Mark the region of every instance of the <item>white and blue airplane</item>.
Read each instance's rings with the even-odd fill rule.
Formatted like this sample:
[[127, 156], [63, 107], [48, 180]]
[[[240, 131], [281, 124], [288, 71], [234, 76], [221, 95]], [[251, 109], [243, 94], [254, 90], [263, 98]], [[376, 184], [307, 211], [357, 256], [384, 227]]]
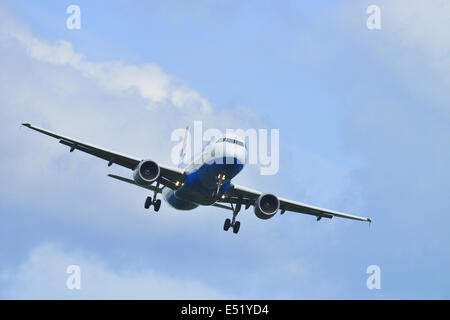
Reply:
[[231, 226], [234, 233], [238, 233], [241, 223], [235, 219], [243, 206], [247, 209], [253, 205], [256, 217], [266, 220], [271, 218], [278, 212], [283, 215], [286, 211], [312, 215], [316, 217], [318, 222], [321, 218], [330, 218], [337, 217], [371, 222], [370, 218], [361, 217], [325, 209], [281, 198], [271, 193], [264, 193], [234, 184], [230, 181], [244, 168], [247, 150], [244, 139], [236, 135], [227, 134], [213, 140], [203, 148], [202, 152], [189, 164], [184, 168], [175, 168], [159, 164], [152, 160], [136, 158], [111, 151], [51, 132], [24, 122], [24, 126], [55, 138], [62, 144], [70, 147], [70, 151], [79, 150], [108, 161], [108, 166], [116, 164], [133, 170], [133, 179], [120, 176], [109, 174], [110, 177], [151, 190], [153, 195], [146, 198], [144, 208], [149, 209], [152, 205], [156, 213], [160, 210], [161, 200], [156, 197], [161, 193], [165, 201], [172, 207], [179, 210], [192, 210], [199, 206], [213, 206], [232, 211], [232, 219], [226, 218], [223, 228], [226, 232]]

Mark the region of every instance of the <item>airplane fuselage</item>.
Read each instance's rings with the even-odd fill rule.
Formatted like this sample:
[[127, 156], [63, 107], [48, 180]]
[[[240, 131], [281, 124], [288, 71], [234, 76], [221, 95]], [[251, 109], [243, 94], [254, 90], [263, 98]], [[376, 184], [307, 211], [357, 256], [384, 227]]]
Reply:
[[187, 175], [185, 181], [179, 188], [172, 190], [167, 188], [163, 189], [163, 196], [169, 205], [179, 210], [191, 210], [201, 205], [212, 205], [229, 189], [231, 179], [235, 177], [244, 167], [246, 156], [246, 148], [241, 138], [227, 135], [212, 142], [204, 148], [201, 154], [195, 157], [191, 163], [186, 168]]

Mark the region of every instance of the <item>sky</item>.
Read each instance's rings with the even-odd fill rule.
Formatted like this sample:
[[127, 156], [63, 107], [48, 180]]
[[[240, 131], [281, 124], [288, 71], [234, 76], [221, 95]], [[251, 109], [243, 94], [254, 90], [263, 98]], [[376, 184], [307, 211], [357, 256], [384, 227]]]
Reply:
[[[449, 207], [450, 171], [450, 39], [450, 4], [446, 1], [211, 1], [48, 1], [0, 1], [0, 173], [4, 180], [0, 187], [0, 299], [450, 299]], [[256, 218], [251, 209], [240, 213], [241, 228], [238, 235], [221, 230], [228, 213], [216, 208], [203, 207], [189, 212], [176, 211], [164, 203], [157, 214], [143, 209], [146, 190], [110, 179], [108, 173], [130, 176], [132, 172], [79, 152], [71, 153], [57, 141], [20, 126], [24, 121], [125, 154], [170, 164], [171, 132], [202, 119], [204, 128], [280, 129], [280, 169], [276, 175], [261, 176], [258, 165], [250, 165], [235, 179], [235, 183], [313, 205], [372, 218], [372, 224], [335, 218], [316, 221], [314, 217], [289, 212], [264, 221]], [[69, 290], [66, 286], [68, 265], [81, 266], [81, 290]], [[67, 29], [67, 6], [74, 4], [81, 8], [81, 30]], [[381, 30], [368, 30], [366, 7], [374, 4], [380, 7]], [[368, 290], [366, 269], [375, 264], [381, 271], [381, 289]]]

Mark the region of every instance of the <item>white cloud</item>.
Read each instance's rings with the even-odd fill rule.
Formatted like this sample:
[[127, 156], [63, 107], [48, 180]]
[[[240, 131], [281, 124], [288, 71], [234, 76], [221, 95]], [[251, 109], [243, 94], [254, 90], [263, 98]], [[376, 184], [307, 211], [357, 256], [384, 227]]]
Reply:
[[[32, 212], [38, 218], [49, 214], [55, 225], [50, 232], [59, 239], [57, 222], [68, 222], [100, 242], [113, 238], [127, 241], [123, 246], [131, 245], [137, 239], [142, 241], [137, 246], [145, 248], [151, 240], [174, 241], [172, 249], [185, 238], [205, 250], [194, 253], [197, 265], [186, 271], [193, 275], [199, 264], [205, 265], [205, 273], [216, 273], [218, 278], [231, 280], [220, 284], [225, 287], [236, 278], [234, 273], [245, 276], [233, 285], [240, 286], [242, 295], [270, 298], [299, 296], [292, 288], [292, 279], [297, 276], [298, 286], [305, 290], [307, 268], [300, 265], [308, 262], [289, 257], [287, 266], [283, 265], [287, 256], [305, 254], [318, 238], [324, 245], [323, 234], [304, 222], [316, 223], [310, 216], [288, 215], [268, 221], [258, 221], [250, 210], [239, 218], [245, 226], [238, 238], [219, 230], [228, 214], [213, 208], [206, 208], [186, 213], [168, 209], [157, 215], [145, 215], [142, 206], [147, 191], [115, 181], [107, 181], [106, 173], [123, 170], [114, 166], [108, 170], [106, 163], [79, 152], [70, 153], [55, 140], [23, 128], [19, 132], [19, 123], [25, 121], [114, 150], [167, 163], [170, 153], [169, 133], [195, 119], [204, 119], [204, 127], [257, 127], [258, 115], [241, 106], [235, 113], [231, 110], [209, 112], [211, 107], [208, 101], [175, 77], [164, 72], [162, 68], [153, 64], [131, 65], [119, 62], [93, 62], [74, 50], [70, 42], [62, 41], [53, 43], [40, 39], [8, 17], [4, 10], [0, 15], [0, 70], [0, 122], [1, 126], [0, 145], [3, 153], [0, 159], [0, 175], [10, 179], [0, 186], [2, 198], [13, 203], [13, 209], [23, 211], [29, 208], [38, 208]], [[74, 252], [66, 252], [52, 244], [37, 248], [16, 273], [5, 273], [3, 277], [10, 284], [9, 297], [73, 297], [64, 285], [67, 276], [64, 272], [68, 264], [79, 264], [87, 273], [81, 294], [85, 297], [104, 297], [109, 292], [116, 297], [133, 289], [137, 297], [148, 297], [144, 288], [162, 286], [171, 288], [170, 292], [161, 292], [160, 298], [181, 290], [201, 296], [218, 297], [220, 293], [199, 282], [180, 279], [174, 280], [166, 275], [146, 270], [113, 271], [111, 267], [97, 258]], [[278, 177], [262, 178], [256, 174], [250, 178], [251, 167], [236, 182], [263, 189], [280, 190]], [[243, 256], [242, 265], [223, 256]], [[4, 212], [6, 220], [16, 212]], [[277, 290], [263, 291], [272, 285]], [[167, 253], [159, 255], [163, 259], [168, 260]], [[51, 290], [39, 292], [48, 286]]]
[[[5, 298], [10, 299], [224, 299], [225, 297], [220, 291], [196, 280], [175, 277], [166, 275], [147, 268], [135, 269], [123, 269], [119, 271], [113, 270], [103, 261], [97, 257], [80, 251], [66, 251], [59, 245], [52, 243], [45, 243], [31, 251], [29, 258], [17, 268], [17, 272], [9, 272], [8, 276], [3, 276], [0, 280], [7, 281], [8, 285], [3, 291]], [[66, 286], [66, 282], [69, 275], [65, 271], [69, 265], [78, 265], [81, 269], [81, 290], [69, 290]]]
[[[11, 178], [9, 184], [0, 186], [1, 194], [10, 201], [31, 207], [38, 203], [42, 213], [73, 221], [94, 223], [100, 227], [126, 229], [145, 233], [151, 230], [155, 233], [162, 233], [179, 228], [205, 226], [218, 217], [211, 215], [199, 215], [202, 211], [187, 215], [168, 208], [170, 215], [160, 215], [150, 227], [142, 204], [147, 194], [146, 190], [118, 182], [106, 177], [107, 172], [132, 176], [128, 170], [114, 166], [108, 169], [105, 162], [80, 152], [69, 153], [67, 148], [55, 140], [24, 128], [20, 128], [20, 123], [29, 122], [56, 132], [132, 156], [151, 159], [170, 165], [170, 148], [176, 144], [170, 141], [170, 133], [176, 128], [182, 128], [197, 119], [204, 120], [204, 129], [215, 126], [219, 128], [250, 127], [259, 122], [256, 116], [243, 106], [236, 108], [240, 115], [237, 119], [231, 111], [213, 110], [211, 104], [197, 92], [175, 77], [164, 72], [162, 68], [154, 64], [132, 65], [116, 61], [104, 62], [93, 62], [74, 50], [68, 41], [50, 42], [39, 38], [9, 14], [8, 10], [1, 10], [0, 15], [0, 84], [0, 125], [2, 132], [0, 143], [3, 155], [0, 159], [0, 173]], [[73, 194], [78, 194], [82, 201], [73, 199]], [[130, 211], [134, 214], [123, 214]]]
[[380, 5], [388, 23], [385, 27], [385, 31], [398, 39], [400, 45], [405, 45], [413, 49], [419, 49], [427, 53], [439, 63], [444, 63], [449, 67], [450, 57], [450, 43], [448, 40], [448, 31], [450, 28], [450, 22], [449, 18], [450, 10], [450, 2], [442, 0], [423, 1], [419, 0], [405, 1], [382, 1]]
[[116, 61], [97, 63], [89, 61], [81, 54], [75, 52], [70, 42], [63, 40], [53, 43], [40, 39], [32, 34], [29, 30], [2, 14], [0, 17], [5, 20], [1, 25], [0, 39], [14, 39], [23, 47], [31, 58], [57, 66], [68, 66], [80, 72], [86, 77], [97, 81], [104, 88], [112, 92], [122, 92], [130, 90], [136, 90], [142, 98], [146, 99], [148, 107], [163, 107], [174, 106], [178, 108], [190, 108], [205, 113], [212, 111], [211, 103], [174, 76], [167, 74], [160, 66], [149, 63], [141, 65], [131, 65]]
[[[361, 77], [373, 78], [376, 74], [376, 81], [380, 84], [386, 79], [396, 84], [409, 95], [426, 101], [425, 107], [446, 112], [450, 110], [450, 95], [447, 89], [450, 85], [450, 43], [448, 39], [448, 31], [450, 27], [450, 2], [443, 0], [422, 1], [418, 0], [404, 0], [390, 1], [383, 0], [376, 3], [381, 8], [382, 29], [377, 31], [369, 30], [365, 27], [365, 9], [370, 2], [360, 3], [356, 6], [350, 1], [339, 10], [338, 21], [340, 26], [346, 27], [341, 31], [345, 34], [351, 33], [352, 37], [359, 40], [359, 44], [366, 46], [368, 61], [375, 65], [379, 64], [385, 72], [381, 74], [375, 69]], [[380, 86], [376, 86], [371, 89], [374, 95], [384, 94], [376, 91]], [[358, 94], [361, 88], [357, 88], [354, 94]], [[364, 85], [368, 81], [361, 81], [360, 85]]]

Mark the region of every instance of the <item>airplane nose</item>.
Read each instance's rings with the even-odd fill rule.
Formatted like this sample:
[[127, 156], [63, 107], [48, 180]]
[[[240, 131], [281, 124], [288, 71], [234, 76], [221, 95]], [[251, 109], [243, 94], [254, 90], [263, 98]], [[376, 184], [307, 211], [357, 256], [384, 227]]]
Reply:
[[234, 148], [234, 156], [238, 163], [241, 164], [245, 165], [246, 159], [246, 149], [238, 146]]
[[231, 161], [231, 163], [236, 163], [236, 162], [240, 164], [245, 165], [246, 161], [247, 150], [244, 147], [236, 145], [226, 144], [228, 145], [222, 146], [218, 146], [215, 151], [215, 156], [219, 158], [227, 159], [227, 161]]

